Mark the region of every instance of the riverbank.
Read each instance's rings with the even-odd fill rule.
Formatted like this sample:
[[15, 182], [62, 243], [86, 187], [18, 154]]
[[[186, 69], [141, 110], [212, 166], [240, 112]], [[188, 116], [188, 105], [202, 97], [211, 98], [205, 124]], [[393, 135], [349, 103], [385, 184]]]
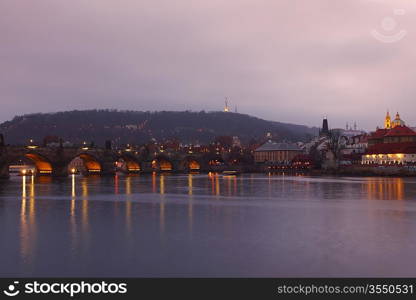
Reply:
[[375, 176], [398, 177], [411, 177], [416, 176], [416, 168], [412, 167], [405, 167], [391, 166], [385, 167], [387, 166], [371, 167], [358, 165], [354, 166], [341, 167], [337, 169], [326, 169], [328, 170], [320, 169], [316, 169], [310, 170], [309, 174], [317, 176], [322, 175], [328, 175], [351, 176]]

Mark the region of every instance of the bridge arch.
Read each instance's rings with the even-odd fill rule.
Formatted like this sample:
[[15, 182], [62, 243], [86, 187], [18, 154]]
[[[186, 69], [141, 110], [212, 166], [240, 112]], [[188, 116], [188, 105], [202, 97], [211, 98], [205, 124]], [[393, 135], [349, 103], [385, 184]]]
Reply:
[[224, 164], [225, 163], [222, 157], [218, 155], [219, 156], [214, 156], [210, 157], [207, 159], [209, 167], [210, 166], [219, 166]]
[[239, 153], [233, 153], [227, 158], [226, 163], [229, 165], [238, 165], [244, 163], [244, 157]]
[[68, 165], [68, 171], [71, 173], [77, 173], [79, 172], [85, 174], [100, 174], [102, 171], [102, 165], [101, 163], [95, 156], [88, 153], [80, 153], [72, 159]]
[[198, 159], [193, 156], [190, 156], [186, 157], [182, 160], [180, 165], [181, 169], [181, 170], [190, 171], [199, 171], [201, 168], [201, 163]]
[[158, 156], [154, 158], [151, 163], [151, 166], [154, 171], [172, 171], [173, 169], [173, 164], [167, 157], [163, 156]]
[[[24, 160], [32, 162], [35, 168], [35, 173], [38, 175], [51, 175], [53, 171], [52, 163], [45, 157], [37, 153], [33, 152], [28, 152], [18, 157], [17, 160], [26, 159]], [[9, 165], [13, 164], [16, 161], [11, 161], [10, 160]]]
[[136, 158], [131, 156], [127, 154], [123, 154], [118, 157], [116, 164], [117, 162], [117, 168], [122, 171], [128, 173], [137, 173], [141, 171], [142, 169], [141, 163]]
[[36, 169], [37, 173], [41, 175], [48, 175], [52, 174], [53, 170], [53, 168], [51, 162], [47, 159], [39, 154], [35, 153], [28, 153], [24, 156], [34, 162]]

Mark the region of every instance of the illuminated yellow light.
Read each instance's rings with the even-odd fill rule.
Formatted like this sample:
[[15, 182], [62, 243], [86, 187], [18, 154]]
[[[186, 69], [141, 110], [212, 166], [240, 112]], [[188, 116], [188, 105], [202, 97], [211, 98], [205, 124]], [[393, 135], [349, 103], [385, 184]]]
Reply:
[[82, 150], [88, 150], [90, 148], [86, 147], [83, 147]]
[[28, 146], [27, 147], [27, 148], [32, 149], [38, 148], [38, 146], [32, 145]]
[[198, 170], [200, 169], [200, 165], [197, 161], [191, 160], [189, 163], [189, 169], [192, 170]]

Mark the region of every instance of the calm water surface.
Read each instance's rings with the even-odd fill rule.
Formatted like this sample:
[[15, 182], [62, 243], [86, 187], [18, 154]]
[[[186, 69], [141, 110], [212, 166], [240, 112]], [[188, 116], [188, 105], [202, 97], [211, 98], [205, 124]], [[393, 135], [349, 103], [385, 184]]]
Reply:
[[74, 176], [59, 180], [47, 178], [16, 177], [0, 182], [0, 276], [157, 276], [383, 276], [416, 276], [416, 178], [339, 178], [248, 174], [236, 177], [200, 175], [158, 175], [118, 176], [107, 178]]

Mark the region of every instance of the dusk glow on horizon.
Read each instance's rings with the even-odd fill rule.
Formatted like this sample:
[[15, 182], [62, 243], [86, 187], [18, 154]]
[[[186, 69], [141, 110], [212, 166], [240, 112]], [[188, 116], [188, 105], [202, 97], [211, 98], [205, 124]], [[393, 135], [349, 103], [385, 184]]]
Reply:
[[345, 1], [321, 0], [312, 1], [302, 0], [233, 0], [223, 1], [179, 0], [175, 1], [159, 0], [124, 1], [96, 0], [49, 0], [25, 1], [5, 0], [0, 2], [0, 89], [2, 108], [0, 114], [0, 122], [7, 121], [17, 115], [40, 112], [51, 112], [77, 109], [168, 110], [214, 111], [223, 109], [226, 96], [231, 110], [269, 120], [320, 127], [323, 116], [328, 116], [331, 128], [357, 123], [358, 128], [368, 130], [382, 125], [387, 109], [393, 116], [398, 111], [409, 126], [416, 126], [416, 117], [411, 113], [415, 108], [416, 86], [414, 82], [416, 75], [414, 47], [416, 36], [412, 30], [416, 27], [416, 2], [400, 0], [357, 0]]

